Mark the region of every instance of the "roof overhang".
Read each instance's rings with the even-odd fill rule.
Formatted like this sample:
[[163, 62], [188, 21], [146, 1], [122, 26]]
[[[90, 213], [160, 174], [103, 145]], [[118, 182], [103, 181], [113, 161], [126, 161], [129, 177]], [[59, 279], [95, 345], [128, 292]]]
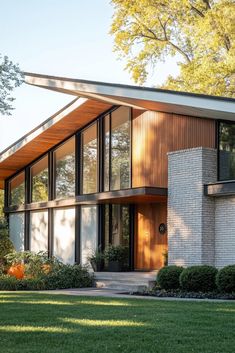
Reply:
[[151, 88], [124, 85], [90, 81], [51, 76], [29, 73], [25, 73], [25, 82], [29, 84], [55, 91], [82, 97], [97, 99], [114, 104], [126, 105], [141, 109], [161, 111], [171, 113], [193, 116], [217, 119], [235, 120], [235, 99], [187, 93]]
[[24, 167], [56, 145], [93, 120], [98, 116], [112, 107], [109, 103], [102, 102], [86, 98], [77, 98], [62, 109], [15, 143], [5, 150], [0, 155], [0, 188], [4, 188], [4, 180], [6, 179]]

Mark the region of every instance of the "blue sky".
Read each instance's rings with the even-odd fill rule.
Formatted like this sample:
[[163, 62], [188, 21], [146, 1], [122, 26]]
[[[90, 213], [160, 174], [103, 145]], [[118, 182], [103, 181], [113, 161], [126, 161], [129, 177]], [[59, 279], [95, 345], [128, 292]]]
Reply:
[[[113, 51], [113, 39], [108, 33], [111, 25], [113, 9], [108, 0], [8, 0], [1, 3], [1, 9], [0, 54], [9, 56], [12, 61], [17, 62], [24, 71], [92, 80], [129, 84], [134, 84], [128, 72], [124, 71], [125, 61], [117, 60], [117, 56]], [[14, 105], [15, 109], [11, 117], [0, 116], [1, 137], [0, 142], [0, 150], [2, 150], [68, 103], [73, 97], [30, 86], [24, 84], [13, 93], [16, 99]], [[172, 59], [161, 65], [149, 78], [146, 85], [151, 86], [159, 84], [166, 78], [167, 74], [176, 72], [176, 64]]]

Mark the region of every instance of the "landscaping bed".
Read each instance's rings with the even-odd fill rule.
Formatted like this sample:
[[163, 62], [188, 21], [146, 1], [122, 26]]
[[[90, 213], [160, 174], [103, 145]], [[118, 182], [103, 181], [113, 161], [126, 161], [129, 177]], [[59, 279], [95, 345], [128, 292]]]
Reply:
[[[175, 266], [165, 266], [157, 273], [156, 286], [152, 289], [143, 294], [145, 295], [159, 297], [183, 298], [204, 299], [210, 299], [233, 300], [235, 299], [235, 265], [227, 266], [219, 270], [212, 266], [204, 265], [199, 266], [193, 266], [186, 268]], [[142, 293], [134, 293], [138, 295]]]

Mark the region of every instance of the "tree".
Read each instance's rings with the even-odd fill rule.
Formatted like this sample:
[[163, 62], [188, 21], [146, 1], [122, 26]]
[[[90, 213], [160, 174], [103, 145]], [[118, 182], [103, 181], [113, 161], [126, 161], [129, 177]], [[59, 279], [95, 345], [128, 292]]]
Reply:
[[11, 110], [12, 112], [13, 108], [11, 104], [14, 100], [14, 99], [11, 95], [12, 90], [17, 87], [20, 86], [23, 81], [23, 75], [20, 70], [18, 65], [9, 60], [10, 59], [6, 56], [2, 57], [0, 54], [0, 113], [4, 115], [11, 115]]
[[115, 42], [114, 50], [127, 59], [126, 69], [131, 73], [135, 82], [142, 84], [146, 81], [151, 64], [157, 70], [157, 64], [170, 56], [175, 57], [178, 62], [180, 73], [177, 77], [169, 76], [162, 88], [233, 97], [235, 96], [235, 0], [122, 0], [111, 0], [114, 7], [114, 15], [110, 33], [114, 36]]

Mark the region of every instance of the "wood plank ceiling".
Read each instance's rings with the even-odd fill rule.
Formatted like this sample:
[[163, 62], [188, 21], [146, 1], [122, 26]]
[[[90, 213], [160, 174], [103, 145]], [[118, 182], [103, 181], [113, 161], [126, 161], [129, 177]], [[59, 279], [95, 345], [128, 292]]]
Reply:
[[34, 160], [57, 144], [62, 141], [93, 120], [101, 114], [111, 108], [111, 104], [106, 103], [95, 100], [81, 98], [81, 104], [77, 104], [77, 108], [72, 111], [70, 110], [66, 115], [66, 110], [58, 112], [62, 117], [56, 120], [56, 115], [55, 115], [45, 123], [45, 126], [42, 125], [37, 129], [41, 132], [37, 134], [37, 130], [33, 130], [32, 132], [35, 136], [34, 138], [30, 138], [30, 133], [18, 143], [18, 147], [15, 151], [10, 148], [2, 153], [0, 156], [0, 188], [4, 188], [4, 180], [33, 161]]

